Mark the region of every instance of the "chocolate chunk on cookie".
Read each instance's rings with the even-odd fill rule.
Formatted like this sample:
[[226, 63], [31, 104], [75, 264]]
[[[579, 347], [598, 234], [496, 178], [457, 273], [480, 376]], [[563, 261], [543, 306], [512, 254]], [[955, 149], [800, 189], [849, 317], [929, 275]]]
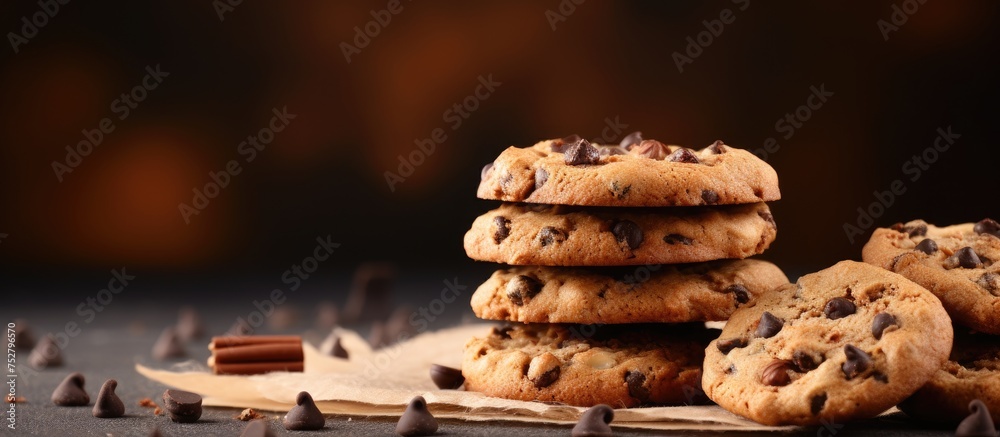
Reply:
[[796, 283], [779, 287], [758, 297], [756, 302], [735, 311], [720, 336], [705, 352], [703, 387], [707, 395], [725, 409], [767, 425], [809, 425], [872, 417], [895, 405], [921, 387], [945, 362], [952, 343], [952, 328], [947, 314], [936, 297], [922, 287], [898, 275], [864, 263], [844, 261], [825, 270], [804, 276]]
[[952, 318], [959, 323], [985, 333], [1000, 334], [1000, 284], [996, 279], [1000, 274], [1000, 240], [995, 234], [994, 221], [986, 219], [979, 222], [939, 227], [917, 220], [887, 228], [876, 229], [862, 251], [864, 261], [900, 274], [928, 289], [938, 297]]
[[644, 404], [679, 404], [687, 402], [689, 395], [700, 383], [704, 348], [715, 333], [700, 325], [676, 325], [656, 324], [610, 325], [518, 324], [505, 331], [494, 328], [489, 335], [469, 341], [466, 346], [462, 367], [467, 390], [482, 392], [490, 396], [530, 401], [559, 402], [571, 405], [588, 407], [601, 404], [629, 407]]

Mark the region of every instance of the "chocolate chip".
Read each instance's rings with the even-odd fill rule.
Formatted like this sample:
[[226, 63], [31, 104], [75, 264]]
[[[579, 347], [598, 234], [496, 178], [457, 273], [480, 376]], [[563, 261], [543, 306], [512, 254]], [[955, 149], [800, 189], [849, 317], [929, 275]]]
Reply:
[[268, 420], [264, 419], [250, 421], [241, 434], [240, 437], [276, 437], [275, 433], [268, 427]]
[[84, 388], [85, 384], [85, 377], [80, 373], [76, 372], [67, 376], [57, 387], [51, 395], [51, 399], [54, 404], [60, 406], [85, 406], [89, 404], [90, 399]]
[[462, 386], [465, 380], [461, 370], [437, 364], [432, 364], [430, 370], [430, 377], [437, 387], [441, 389], [457, 389]]
[[848, 344], [844, 349], [846, 360], [842, 366], [842, 370], [845, 376], [848, 380], [852, 379], [868, 370], [872, 365], [872, 360], [870, 356], [862, 350], [852, 345]]
[[733, 284], [726, 288], [725, 292], [734, 294], [736, 302], [739, 304], [746, 304], [749, 300], [749, 293], [747, 289], [742, 285], [738, 284]]
[[810, 402], [810, 408], [813, 415], [816, 415], [820, 413], [824, 407], [827, 400], [827, 395], [825, 392], [818, 395], [813, 396]]
[[564, 159], [566, 164], [575, 166], [580, 165], [596, 164], [600, 162], [600, 154], [596, 147], [592, 146], [588, 141], [582, 139], [569, 147], [565, 152]]
[[757, 337], [768, 338], [772, 337], [778, 333], [783, 327], [783, 321], [774, 316], [770, 313], [765, 311], [762, 315], [760, 319], [754, 335]]
[[643, 240], [643, 232], [637, 224], [628, 220], [623, 220], [614, 224], [611, 231], [615, 236], [618, 242], [625, 242], [630, 249], [635, 250], [640, 246]]
[[535, 172], [535, 184], [534, 189], [537, 190], [543, 186], [548, 180], [549, 174], [544, 168], [538, 168]]
[[818, 362], [813, 356], [806, 352], [797, 349], [793, 354], [792, 361], [798, 372], [807, 372], [816, 368], [822, 360]]
[[956, 429], [955, 437], [982, 437], [984, 436], [995, 437], [997, 433], [991, 414], [986, 405], [980, 399], [975, 399], [970, 402], [968, 406], [970, 413], [966, 418], [962, 420]]
[[652, 140], [644, 140], [637, 145], [632, 147], [629, 152], [630, 154], [655, 160], [664, 160], [670, 152], [669, 147], [658, 141]]
[[928, 230], [927, 225], [923, 224], [902, 228], [908, 233], [909, 237], [921, 236], [925, 236]]
[[321, 352], [325, 355], [340, 358], [347, 359], [349, 358], [349, 354], [342, 344], [341, 337], [336, 331], [331, 331], [327, 338], [323, 343]]
[[648, 403], [650, 396], [650, 390], [644, 385], [647, 379], [645, 374], [639, 371], [630, 371], [626, 373], [625, 380], [627, 384], [629, 395], [643, 403]]
[[856, 311], [856, 305], [849, 300], [841, 297], [835, 297], [827, 302], [824, 308], [824, 313], [829, 319], [834, 320], [839, 319], [854, 314]]
[[15, 325], [15, 349], [19, 351], [29, 351], [36, 346], [35, 338], [26, 320], [22, 319], [17, 319], [14, 321]]
[[510, 333], [513, 329], [513, 327], [509, 325], [501, 327], [497, 328], [497, 327], [492, 328], [491, 334], [499, 337], [502, 339], [511, 339]]
[[769, 223], [772, 227], [776, 227], [776, 223], [772, 214], [768, 211], [758, 211], [758, 214], [765, 222]]
[[162, 397], [165, 409], [169, 414], [171, 420], [178, 423], [192, 423], [198, 421], [202, 414], [202, 397], [195, 393], [180, 390], [168, 389], [163, 393]]
[[874, 372], [872, 376], [876, 381], [887, 384], [889, 382], [888, 380], [888, 376], [880, 372]]
[[1000, 275], [992, 273], [984, 273], [976, 282], [979, 286], [988, 291], [992, 294], [996, 295], [996, 292], [1000, 291]]
[[684, 148], [679, 148], [670, 155], [666, 160], [673, 162], [688, 163], [697, 164], [701, 162], [694, 153], [690, 149]]
[[571, 146], [581, 140], [580, 136], [575, 134], [560, 139], [554, 140], [551, 145], [551, 151], [555, 153], [564, 153]]
[[29, 364], [37, 369], [42, 369], [62, 366], [63, 360], [61, 349], [52, 335], [45, 335], [34, 347], [28, 357]]
[[314, 400], [308, 392], [303, 391], [297, 394], [296, 402], [296, 406], [289, 410], [282, 420], [283, 426], [288, 430], [317, 430], [322, 429], [325, 425], [325, 417], [315, 404]]
[[881, 339], [882, 336], [887, 329], [892, 326], [898, 328], [898, 323], [896, 319], [892, 314], [886, 313], [879, 313], [874, 317], [871, 330], [873, 335], [876, 339]]
[[927, 254], [932, 254], [938, 250], [938, 246], [934, 240], [928, 238], [921, 241], [921, 242], [916, 245], [915, 250], [923, 252]]
[[979, 222], [974, 225], [974, 232], [981, 235], [984, 234], [1000, 237], [1000, 223], [992, 219], [986, 218]]
[[739, 338], [738, 337], [724, 340], [720, 339], [716, 344], [720, 352], [724, 354], [728, 354], [733, 349], [746, 347], [748, 343], [748, 340], [744, 338]]
[[586, 410], [581, 416], [578, 422], [572, 430], [571, 437], [611, 437], [614, 435], [610, 425], [614, 418], [614, 410], [609, 406], [604, 404], [600, 404]]
[[722, 154], [727, 152], [726, 145], [722, 140], [717, 140], [707, 148], [714, 154]]
[[535, 387], [539, 389], [547, 387], [552, 384], [560, 378], [561, 372], [561, 368], [558, 366], [556, 366], [543, 373], [537, 377], [532, 379], [531, 380]]
[[124, 404], [115, 392], [118, 382], [113, 379], [108, 379], [102, 386], [92, 411], [93, 416], [99, 418], [116, 418], [124, 416], [125, 412], [125, 408]]
[[620, 147], [616, 146], [601, 146], [599, 149], [600, 156], [605, 157], [609, 156], [624, 155], [629, 154], [626, 150]]
[[493, 222], [496, 229], [493, 235], [493, 239], [496, 244], [498, 244], [508, 237], [510, 233], [511, 228], [510, 227], [511, 221], [503, 216], [495, 216]]
[[958, 267], [970, 269], [981, 267], [982, 262], [979, 257], [971, 247], [965, 247], [955, 252], [954, 254], [945, 261], [946, 267], [953, 268]]
[[545, 226], [539, 232], [538, 239], [542, 246], [544, 247], [554, 243], [559, 243], [565, 241], [567, 237], [566, 233], [552, 226]]
[[702, 190], [702, 199], [704, 203], [708, 205], [712, 205], [716, 204], [719, 200], [718, 194], [715, 191], [708, 189]]
[[425, 399], [421, 396], [417, 396], [411, 400], [405, 411], [397, 423], [395, 431], [397, 434], [408, 437], [411, 436], [430, 436], [437, 432], [438, 428], [438, 424], [436, 420], [429, 411]]
[[509, 281], [506, 287], [507, 296], [515, 304], [519, 306], [523, 305], [525, 300], [532, 298], [541, 291], [543, 284], [538, 280], [532, 277], [525, 275], [519, 275]]
[[487, 164], [482, 168], [481, 173], [481, 180], [483, 180], [487, 179], [488, 174], [493, 167], [494, 167], [494, 162], [493, 164], [492, 162]]
[[785, 360], [774, 360], [766, 366], [762, 372], [761, 379], [762, 383], [769, 386], [783, 386], [788, 385], [791, 381], [788, 371], [792, 370], [790, 362]]
[[612, 181], [610, 189], [611, 193], [619, 200], [623, 199], [628, 196], [632, 185], [621, 186], [618, 181]]
[[663, 241], [670, 245], [679, 244], [689, 246], [693, 244], [693, 240], [682, 235], [678, 234], [671, 234], [664, 236]]
[[186, 356], [186, 352], [174, 327], [167, 327], [161, 334], [154, 345], [152, 352], [153, 357], [159, 360], [164, 360], [176, 358], [182, 358]]
[[629, 134], [624, 138], [623, 138], [618, 146], [628, 151], [632, 146], [642, 143], [642, 131], [636, 131]]
[[178, 321], [175, 329], [177, 334], [182, 341], [190, 341], [200, 339], [205, 336], [205, 329], [204, 324], [199, 314], [195, 308], [187, 306], [180, 308], [178, 316]]

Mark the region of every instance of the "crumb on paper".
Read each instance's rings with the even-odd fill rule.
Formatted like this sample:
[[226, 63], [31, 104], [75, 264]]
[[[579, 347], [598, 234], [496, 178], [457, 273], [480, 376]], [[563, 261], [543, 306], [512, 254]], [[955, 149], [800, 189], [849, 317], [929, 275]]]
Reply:
[[159, 406], [150, 398], [146, 397], [146, 398], [141, 399], [138, 401], [138, 405], [142, 407], [149, 408], [156, 408]]
[[238, 416], [235, 416], [236, 419], [243, 421], [248, 421], [258, 419], [266, 419], [266, 416], [251, 408], [247, 408], [242, 411]]

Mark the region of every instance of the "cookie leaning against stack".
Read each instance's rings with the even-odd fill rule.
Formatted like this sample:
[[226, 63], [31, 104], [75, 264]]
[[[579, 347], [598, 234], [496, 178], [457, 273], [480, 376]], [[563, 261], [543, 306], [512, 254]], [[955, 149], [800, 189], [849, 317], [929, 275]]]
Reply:
[[511, 323], [467, 344], [462, 368], [468, 389], [504, 398], [588, 406], [605, 403], [618, 408], [652, 404], [692, 403], [700, 385], [705, 346], [713, 335], [699, 322], [726, 320], [736, 308], [752, 303], [761, 293], [789, 282], [779, 268], [764, 261], [743, 259], [764, 252], [776, 236], [775, 222], [766, 202], [780, 198], [775, 170], [748, 152], [717, 142], [699, 151], [643, 139], [637, 131], [617, 145], [594, 145], [576, 136], [542, 142], [526, 148], [510, 147], [483, 169], [478, 197], [508, 202], [476, 219], [464, 239], [469, 258], [513, 266], [498, 270], [473, 294], [472, 305], [477, 317]]

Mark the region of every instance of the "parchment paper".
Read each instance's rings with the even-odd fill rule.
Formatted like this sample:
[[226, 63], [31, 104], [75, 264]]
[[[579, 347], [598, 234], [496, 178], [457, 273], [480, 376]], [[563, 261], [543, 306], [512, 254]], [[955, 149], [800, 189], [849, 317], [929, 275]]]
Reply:
[[[202, 365], [189, 362], [183, 370], [155, 370], [137, 363], [136, 370], [145, 377], [172, 387], [202, 394], [206, 406], [246, 408], [283, 412], [293, 407], [296, 393], [308, 390], [322, 412], [329, 414], [360, 416], [400, 416], [413, 396], [423, 395], [435, 417], [479, 421], [511, 421], [556, 424], [574, 424], [586, 408], [502, 399], [462, 390], [438, 390], [429, 379], [428, 370], [433, 363], [459, 368], [464, 345], [472, 336], [484, 336], [492, 325], [477, 324], [422, 334], [407, 341], [374, 352], [357, 333], [337, 328], [343, 347], [349, 352], [350, 360], [324, 356], [314, 347], [304, 342], [305, 370], [300, 373], [278, 372], [255, 376], [213, 375]], [[767, 427], [732, 414], [716, 406], [683, 406], [623, 409], [615, 410], [614, 426], [662, 430], [689, 429], [709, 430], [780, 431], [797, 429], [793, 427]]]

